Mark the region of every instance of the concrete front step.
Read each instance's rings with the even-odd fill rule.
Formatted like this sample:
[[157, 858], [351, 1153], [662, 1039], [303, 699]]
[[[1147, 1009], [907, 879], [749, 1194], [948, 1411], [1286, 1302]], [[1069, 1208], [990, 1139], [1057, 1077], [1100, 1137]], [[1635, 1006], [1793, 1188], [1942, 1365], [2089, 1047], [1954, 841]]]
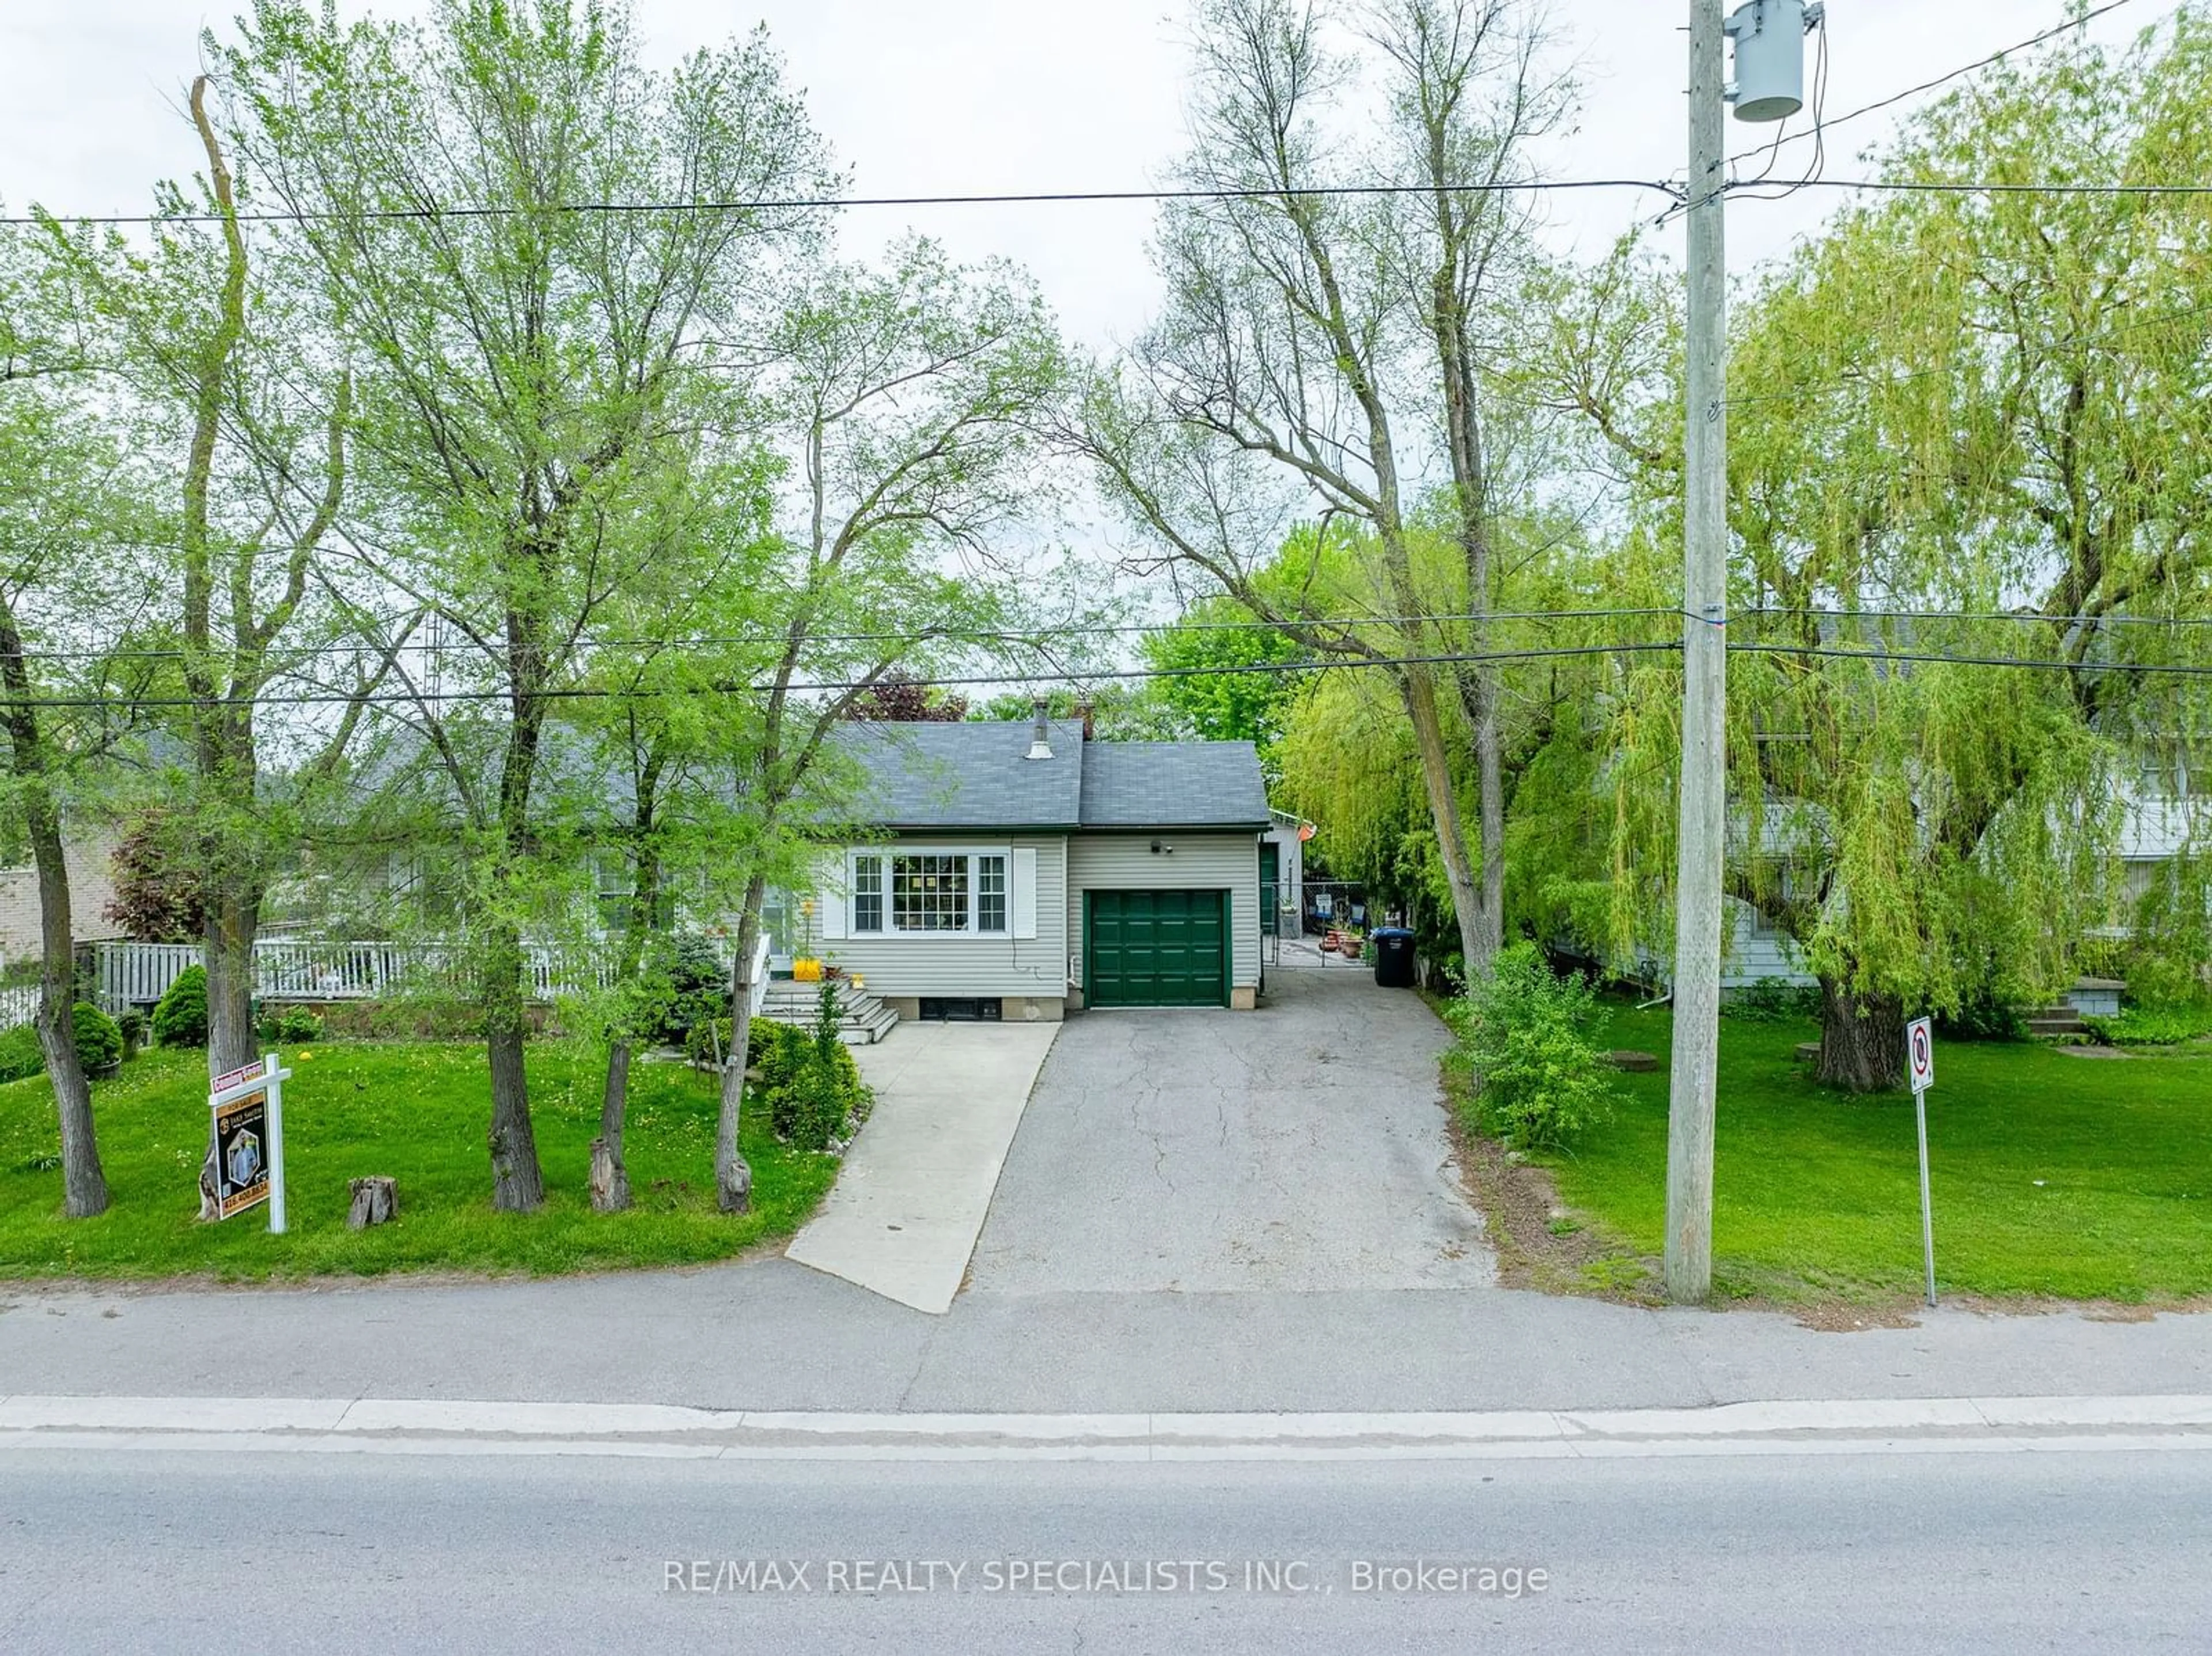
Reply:
[[[886, 1004], [871, 995], [846, 993], [841, 997], [840, 1038], [848, 1046], [865, 1046], [878, 1043], [898, 1023], [897, 1016]], [[760, 1015], [771, 1020], [803, 1028], [812, 1028], [818, 1006], [817, 992], [813, 985], [793, 986], [779, 983], [769, 990]]]

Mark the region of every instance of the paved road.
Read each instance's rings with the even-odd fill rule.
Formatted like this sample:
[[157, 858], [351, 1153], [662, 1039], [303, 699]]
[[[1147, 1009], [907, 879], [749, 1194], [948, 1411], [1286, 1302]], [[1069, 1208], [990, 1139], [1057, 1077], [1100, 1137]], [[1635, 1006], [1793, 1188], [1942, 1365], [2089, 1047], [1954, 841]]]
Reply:
[[1490, 1289], [1496, 1276], [1478, 1215], [1464, 1198], [1451, 1158], [1436, 1068], [1448, 1036], [1433, 1015], [1410, 992], [1376, 988], [1369, 973], [1271, 973], [1267, 1003], [1260, 1011], [1181, 1010], [1097, 1012], [1070, 1021], [1039, 1077], [975, 1251], [969, 1293], [979, 1296], [1081, 1293], [1297, 1293]]
[[[1536, 1651], [2121, 1651], [2203, 1649], [2212, 1612], [2212, 1453], [2078, 1453], [1315, 1466], [887, 1465], [35, 1451], [0, 1454], [0, 1646], [12, 1652], [465, 1649], [487, 1653], [687, 1649], [939, 1652]], [[1358, 1562], [1419, 1559], [1543, 1569], [1542, 1591], [1441, 1591], [1357, 1592]], [[728, 1584], [722, 1561], [801, 1561], [810, 1591], [672, 1592], [671, 1562]], [[938, 1562], [931, 1592], [828, 1592], [830, 1561]], [[1009, 1592], [1010, 1561], [1075, 1565], [1058, 1580], [1099, 1591]], [[1282, 1565], [1286, 1580], [1328, 1591], [1246, 1591], [1247, 1565]], [[1133, 1579], [1197, 1580], [1200, 1591], [1119, 1591]]]

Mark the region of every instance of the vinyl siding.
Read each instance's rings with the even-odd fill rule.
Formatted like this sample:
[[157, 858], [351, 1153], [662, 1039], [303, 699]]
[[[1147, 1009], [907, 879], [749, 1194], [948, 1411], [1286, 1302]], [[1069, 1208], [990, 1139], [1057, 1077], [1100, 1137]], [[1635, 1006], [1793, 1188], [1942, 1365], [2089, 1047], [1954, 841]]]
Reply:
[[[833, 962], [865, 977], [867, 992], [880, 997], [1037, 997], [1057, 1000], [1066, 993], [1066, 840], [1060, 836], [999, 836], [981, 832], [902, 837], [864, 848], [885, 853], [938, 849], [1032, 848], [1036, 852], [1036, 937], [888, 935], [848, 935], [824, 941], [821, 946]], [[841, 851], [834, 859], [835, 878], [841, 887], [846, 859]]]
[[1729, 898], [1731, 931], [1723, 964], [1721, 985], [1724, 991], [1747, 986], [1765, 979], [1778, 979], [1800, 986], [1809, 986], [1817, 980], [1803, 968], [1788, 940], [1778, 936], [1754, 936], [1753, 913], [1747, 904]]
[[[1142, 834], [1080, 833], [1068, 842], [1063, 936], [1072, 940], [1070, 968], [1079, 975], [1082, 933], [1082, 893], [1087, 889], [1228, 889], [1231, 893], [1231, 982], [1233, 988], [1257, 987], [1260, 978], [1257, 834]], [[1173, 845], [1172, 853], [1153, 854], [1149, 847], [1156, 838]]]

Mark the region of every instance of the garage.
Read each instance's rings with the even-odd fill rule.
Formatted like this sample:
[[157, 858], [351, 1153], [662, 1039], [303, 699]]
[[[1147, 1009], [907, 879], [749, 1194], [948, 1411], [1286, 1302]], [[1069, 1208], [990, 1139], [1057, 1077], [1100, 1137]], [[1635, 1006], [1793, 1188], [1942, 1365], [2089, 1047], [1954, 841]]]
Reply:
[[1229, 1005], [1227, 892], [1220, 889], [1093, 890], [1085, 894], [1085, 962], [1089, 1004], [1098, 1007]]

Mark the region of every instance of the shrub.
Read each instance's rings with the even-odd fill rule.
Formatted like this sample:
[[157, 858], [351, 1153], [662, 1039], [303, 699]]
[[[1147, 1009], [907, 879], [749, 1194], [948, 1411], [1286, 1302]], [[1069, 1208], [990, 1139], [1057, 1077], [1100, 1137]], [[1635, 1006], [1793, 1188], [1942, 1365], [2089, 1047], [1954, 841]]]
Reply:
[[840, 1041], [827, 1052], [808, 1040], [803, 1046], [798, 1068], [786, 1088], [770, 1096], [771, 1120], [779, 1136], [799, 1149], [825, 1150], [832, 1140], [848, 1137], [863, 1112], [866, 1092], [850, 1051]]
[[323, 1039], [324, 1022], [313, 1010], [303, 1006], [295, 1006], [286, 1010], [276, 1021], [276, 1039], [284, 1042], [296, 1044], [313, 1042]]
[[731, 963], [712, 939], [698, 932], [685, 932], [660, 945], [661, 951], [653, 968], [658, 992], [654, 1037], [668, 1043], [687, 1043], [692, 1029], [728, 1007], [731, 988]]
[[125, 1010], [117, 1020], [118, 1030], [123, 1039], [125, 1056], [126, 1059], [135, 1056], [147, 1040], [150, 1026], [147, 1014], [135, 1007]]
[[88, 1002], [77, 1002], [71, 1010], [74, 1041], [80, 1061], [88, 1073], [120, 1062], [123, 1050], [123, 1038], [115, 1021], [97, 1006]]
[[1969, 992], [1954, 1012], [1937, 1014], [1934, 1026], [1938, 1039], [1965, 1041], [2013, 1041], [2027, 1040], [2029, 1033], [2025, 1010], [1991, 986], [1984, 985]]
[[2101, 1043], [2119, 1046], [2172, 1045], [2212, 1034], [2212, 1002], [2162, 1006], [2127, 1006], [2118, 1016], [2086, 1017], [2082, 1021]]
[[182, 972], [156, 1004], [151, 1022], [156, 1039], [163, 1046], [205, 1046], [209, 1037], [209, 1016], [205, 968], [195, 965]]
[[0, 1082], [14, 1081], [42, 1073], [46, 1066], [44, 1053], [34, 1024], [25, 1023], [0, 1033]]
[[1740, 1022], [1766, 1023], [1817, 1018], [1820, 1014], [1820, 992], [1817, 986], [1793, 985], [1785, 979], [1767, 976], [1733, 992], [1723, 1005], [1723, 1015]]
[[1590, 1037], [1597, 1012], [1594, 991], [1583, 978], [1555, 976], [1534, 944], [1523, 942], [1499, 952], [1489, 978], [1473, 986], [1456, 1018], [1466, 1061], [1474, 1074], [1480, 1118], [1486, 1129], [1516, 1149], [1560, 1149], [1588, 1128], [1608, 1119], [1617, 1095], [1608, 1064]]

